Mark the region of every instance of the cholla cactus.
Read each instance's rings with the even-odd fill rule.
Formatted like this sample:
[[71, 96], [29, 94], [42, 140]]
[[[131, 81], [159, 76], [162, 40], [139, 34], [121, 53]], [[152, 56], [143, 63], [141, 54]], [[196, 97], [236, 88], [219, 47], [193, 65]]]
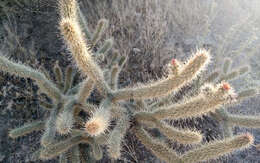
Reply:
[[[232, 132], [232, 127], [234, 126], [238, 126], [252, 128], [259, 128], [260, 123], [260, 119], [259, 116], [247, 116], [233, 115], [223, 108], [219, 108], [221, 109], [216, 110], [216, 112], [212, 114], [215, 119], [222, 125], [224, 133], [224, 137], [228, 138], [229, 137], [233, 135]], [[232, 63], [231, 59], [227, 58], [224, 62], [222, 72], [218, 71], [213, 72], [205, 81], [210, 82], [215, 82], [213, 81], [221, 82], [225, 80], [233, 80], [240, 76], [246, 74], [244, 73], [248, 72], [249, 68], [248, 66], [241, 67], [230, 72], [229, 73], [230, 66]], [[248, 89], [240, 92], [238, 94], [236, 99], [239, 101], [243, 100], [245, 98], [253, 96], [258, 93], [256, 89]]]
[[[147, 131], [148, 128], [157, 128], [164, 135], [170, 139], [185, 144], [199, 144], [203, 136], [198, 131], [182, 130], [168, 124], [163, 120], [170, 119], [182, 119], [201, 116], [210, 112], [217, 112], [220, 107], [235, 102], [237, 97], [230, 85], [226, 82], [221, 82], [217, 85], [211, 84], [203, 84], [198, 95], [195, 97], [186, 98], [178, 103], [172, 103], [168, 105], [150, 105], [146, 103], [146, 99], [159, 98], [178, 92], [181, 88], [190, 83], [203, 71], [210, 60], [210, 55], [208, 51], [204, 50], [199, 50], [184, 64], [174, 59], [169, 63], [168, 68], [169, 73], [168, 77], [150, 83], [146, 83], [135, 87], [119, 89], [117, 80], [121, 69], [124, 65], [126, 58], [118, 56], [116, 51], [103, 72], [101, 68], [96, 62], [96, 57], [99, 57], [101, 52], [105, 54], [113, 46], [110, 38], [99, 50], [94, 51], [93, 47], [95, 47], [106, 27], [107, 22], [103, 19], [99, 21], [96, 32], [93, 35], [86, 26], [86, 23], [75, 0], [59, 0], [60, 20], [60, 29], [61, 33], [74, 61], [78, 67], [82, 75], [86, 78], [76, 86], [72, 87], [72, 81], [73, 75], [71, 67], [66, 68], [65, 82], [61, 70], [57, 64], [54, 68], [57, 82], [56, 85], [51, 81], [42, 73], [27, 66], [13, 62], [2, 56], [0, 58], [0, 70], [23, 77], [35, 79], [41, 90], [54, 100], [52, 104], [43, 102], [42, 105], [50, 110], [50, 115], [47, 120], [34, 122], [10, 131], [9, 135], [14, 138], [25, 135], [33, 131], [45, 129], [41, 142], [42, 147], [34, 154], [44, 160], [60, 156], [60, 162], [83, 162], [87, 160], [83, 158], [88, 151], [88, 160], [94, 159], [98, 160], [102, 158], [102, 148], [99, 146], [106, 144], [108, 147], [109, 156], [114, 159], [120, 158], [121, 152], [121, 144], [127, 131], [133, 132], [143, 145], [159, 158], [167, 162], [188, 163], [217, 158], [237, 150], [246, 148], [253, 144], [254, 139], [253, 136], [247, 133], [235, 136], [222, 140], [215, 141], [209, 144], [203, 145], [180, 156], [171, 149], [163, 142], [158, 140], [150, 135]], [[86, 102], [94, 88], [95, 86], [103, 99], [99, 106]], [[242, 122], [233, 116], [229, 119], [231, 124], [236, 124], [244, 126], [258, 127], [258, 124], [253, 126], [248, 117], [242, 118]], [[114, 128], [109, 128], [110, 122], [115, 119], [117, 122]], [[79, 112], [83, 112], [87, 114], [88, 119], [86, 121]], [[86, 149], [80, 150], [83, 148], [78, 144], [86, 144]], [[82, 31], [81, 25], [85, 26], [85, 32]], [[135, 102], [129, 102], [130, 99]]]

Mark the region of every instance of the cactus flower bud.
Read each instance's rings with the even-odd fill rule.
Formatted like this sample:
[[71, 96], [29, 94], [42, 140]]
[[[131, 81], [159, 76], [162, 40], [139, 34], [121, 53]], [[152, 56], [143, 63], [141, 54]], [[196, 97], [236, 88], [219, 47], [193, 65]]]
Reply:
[[222, 88], [226, 91], [230, 90], [231, 88], [229, 84], [227, 83], [223, 83]]
[[173, 58], [171, 61], [171, 65], [176, 66], [177, 62], [177, 60]]

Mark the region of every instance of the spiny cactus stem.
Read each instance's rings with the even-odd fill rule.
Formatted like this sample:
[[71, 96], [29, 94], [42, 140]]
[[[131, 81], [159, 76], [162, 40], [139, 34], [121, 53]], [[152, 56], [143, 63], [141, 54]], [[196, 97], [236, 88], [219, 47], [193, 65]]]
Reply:
[[212, 73], [204, 80], [203, 84], [204, 83], [208, 83], [212, 82], [217, 78], [218, 78], [220, 74], [219, 71], [216, 71]]
[[110, 90], [107, 84], [104, 79], [102, 70], [101, 70], [97, 64], [93, 61], [91, 52], [87, 46], [78, 22], [70, 19], [64, 19], [62, 18], [60, 22], [60, 29], [63, 35], [63, 37], [67, 44], [71, 52], [72, 56], [76, 62], [83, 74], [88, 76], [94, 81], [96, 85], [98, 90], [100, 91], [101, 95], [106, 96], [107, 94]]
[[151, 117], [151, 113], [147, 112], [139, 112], [135, 114], [133, 118], [136, 122], [137, 121], [138, 124], [144, 124], [148, 126], [149, 127], [156, 127], [156, 123], [155, 125], [154, 121], [158, 120], [152, 116]]
[[70, 89], [67, 91], [66, 95], [72, 95], [78, 93], [79, 89], [82, 85], [85, 80], [81, 82], [74, 86]]
[[96, 161], [94, 157], [93, 158], [92, 150], [91, 146], [89, 144], [85, 146], [81, 148], [80, 147], [80, 151], [82, 156], [82, 162], [85, 163], [95, 163]]
[[60, 0], [58, 1], [59, 9], [60, 17], [67, 18], [74, 20], [77, 19], [77, 4], [76, 0]]
[[89, 114], [94, 112], [97, 108], [99, 106], [92, 105], [94, 104], [84, 103], [78, 103], [77, 106], [79, 108], [87, 113], [89, 113]]
[[136, 114], [135, 113], [134, 117], [137, 121], [140, 124], [144, 124], [148, 126], [148, 127], [157, 128], [158, 128], [161, 133], [166, 136], [170, 139], [177, 141], [184, 144], [190, 144], [197, 143], [201, 142], [202, 138], [202, 135], [197, 132], [179, 130], [169, 125], [162, 121], [160, 121], [155, 118], [144, 112], [140, 112]]
[[102, 47], [99, 49], [98, 50], [96, 53], [97, 57], [99, 55], [104, 55], [112, 48], [114, 40], [113, 42], [113, 39], [109, 39], [107, 40], [106, 40]]
[[30, 124], [25, 124], [24, 126], [14, 129], [9, 132], [9, 136], [13, 138], [17, 138], [18, 137], [23, 136], [30, 133], [34, 131], [38, 131], [44, 129], [45, 123], [45, 121], [35, 121], [37, 122], [28, 123]]
[[118, 64], [120, 67], [121, 70], [125, 64], [127, 60], [127, 57], [123, 56], [121, 56], [118, 62]]
[[48, 146], [41, 151], [41, 153], [40, 158], [44, 160], [51, 159], [59, 155], [64, 152], [65, 152], [74, 146], [79, 144], [82, 143], [88, 143], [91, 139], [90, 137], [82, 136], [84, 135], [80, 134], [67, 139], [56, 144], [51, 144], [53, 145]]
[[99, 40], [100, 40], [101, 36], [107, 27], [108, 25], [108, 21], [105, 19], [100, 19], [96, 28], [96, 31], [95, 31], [91, 40], [91, 48], [92, 48], [96, 45]]
[[242, 75], [249, 71], [249, 67], [247, 66], [243, 67], [242, 66], [239, 70], [239, 75]]
[[215, 118], [219, 121], [228, 121], [228, 115], [229, 115], [227, 111], [225, 109], [221, 108], [219, 109], [217, 109], [214, 114]]
[[228, 121], [229, 113], [225, 110], [222, 108], [218, 109], [215, 112], [215, 113], [210, 114], [222, 125], [224, 138], [228, 138], [234, 135], [232, 133], [232, 128], [229, 124]]
[[74, 146], [70, 149], [68, 151], [66, 154], [69, 162], [72, 163], [80, 163], [80, 156], [79, 147], [80, 146], [76, 145]]
[[119, 51], [117, 50], [113, 50], [113, 55], [112, 55], [110, 63], [108, 65], [108, 69], [111, 69], [111, 67], [117, 64], [117, 61], [119, 57]]
[[247, 148], [251, 145], [253, 144], [254, 138], [249, 134], [244, 134], [237, 136], [227, 139], [219, 141], [214, 142], [196, 149], [190, 151], [184, 154], [181, 158], [183, 162], [188, 163], [192, 163], [206, 160], [213, 159], [217, 158], [221, 156], [232, 152], [239, 149], [243, 149]]
[[167, 119], [165, 118], [176, 119], [182, 118], [195, 117], [200, 116], [207, 113], [211, 111], [215, 111], [217, 108], [226, 103], [229, 102], [229, 99], [223, 97], [227, 96], [228, 92], [222, 90], [222, 88], [220, 88], [214, 92], [209, 93], [212, 95], [207, 95], [207, 96], [202, 94], [192, 98], [188, 101], [184, 101], [183, 103], [179, 104], [174, 104], [169, 106], [165, 108], [166, 107], [159, 108], [150, 114], [154, 117], [158, 119]]
[[144, 110], [147, 108], [147, 105], [144, 100], [135, 100], [137, 107], [137, 108], [139, 111]]
[[42, 91], [57, 101], [59, 101], [63, 96], [58, 88], [41, 73], [35, 70], [30, 67], [17, 63], [10, 61], [6, 58], [2, 56], [0, 56], [0, 67], [1, 71], [4, 71], [9, 73], [15, 75], [22, 77], [34, 79]]
[[51, 81], [52, 79], [50, 76], [50, 75], [44, 67], [44, 66], [41, 65], [39, 68], [39, 72], [43, 73], [43, 74], [47, 79]]
[[114, 68], [113, 66], [111, 72], [110, 77], [111, 75], [110, 80], [110, 86], [112, 90], [113, 90], [117, 89], [117, 85], [118, 75], [119, 71], [120, 71], [118, 66], [114, 66]]
[[125, 135], [127, 131], [130, 126], [129, 120], [130, 120], [128, 116], [126, 111], [124, 111], [122, 115], [119, 119], [115, 127], [111, 133], [110, 132], [110, 136], [108, 140], [108, 152], [111, 158], [116, 159], [120, 158], [121, 154], [121, 144]]
[[56, 121], [56, 128], [58, 132], [59, 133], [63, 135], [66, 134], [70, 133], [71, 130], [73, 126], [74, 122], [74, 114], [73, 114], [76, 107], [76, 102], [77, 100], [72, 98], [72, 99], [65, 104], [63, 110], [61, 110]]
[[228, 117], [228, 121], [229, 125], [233, 126], [235, 125], [243, 127], [254, 128], [259, 128], [260, 124], [260, 116], [242, 116], [229, 114]]
[[88, 24], [80, 8], [80, 7], [78, 3], [77, 8], [78, 14], [80, 19], [79, 20], [83, 27], [84, 32], [87, 39], [90, 40], [91, 40], [92, 36], [92, 33], [91, 35], [90, 31], [88, 27]]
[[59, 163], [67, 163], [68, 161], [67, 157], [67, 153], [61, 153], [63, 154], [59, 155]]
[[158, 100], [160, 101], [156, 102], [149, 106], [149, 109], [155, 109], [162, 106], [166, 104], [166, 105], [169, 104], [169, 103], [171, 100], [170, 101], [171, 95], [167, 95], [169, 96], [163, 97], [160, 99]]
[[60, 104], [59, 104], [54, 108], [52, 109], [48, 120], [47, 121], [45, 125], [45, 131], [42, 137], [41, 138], [41, 144], [44, 148], [45, 147], [55, 142], [56, 126], [55, 124], [56, 122], [58, 112], [61, 108], [62, 107], [64, 106]]
[[67, 66], [65, 73], [65, 82], [63, 92], [65, 95], [67, 92], [71, 87], [73, 82], [73, 76], [74, 78], [73, 70], [72, 66]]
[[228, 59], [225, 59], [223, 67], [223, 73], [226, 74], [227, 74], [228, 71], [230, 67], [231, 63], [231, 59], [230, 58], [226, 58]]
[[91, 146], [92, 152], [92, 156], [96, 159], [94, 160], [98, 160], [102, 159], [103, 155], [102, 149], [99, 144], [98, 145], [96, 141], [93, 141], [89, 143]]
[[63, 78], [63, 74], [60, 66], [59, 65], [58, 60], [55, 64], [54, 68], [55, 78], [57, 82], [58, 88], [61, 90], [63, 87], [63, 83], [64, 79]]
[[251, 97], [257, 94], [257, 93], [256, 89], [249, 89], [244, 91], [243, 91], [238, 94], [237, 99], [240, 100], [244, 99], [245, 98]]
[[172, 75], [170, 76], [166, 79], [162, 80], [146, 85], [140, 87], [120, 89], [120, 90], [114, 92], [114, 97], [113, 101], [117, 101], [129, 99], [144, 99], [165, 96], [169, 94], [186, 84], [197, 76], [198, 73], [204, 68], [207, 63], [209, 59], [208, 54], [205, 52], [197, 52], [199, 53], [192, 58], [191, 58], [187, 64], [180, 73], [180, 74], [176, 76]]
[[82, 118], [78, 116], [77, 115], [76, 117], [74, 113], [74, 117], [75, 123], [76, 125], [81, 127], [82, 129], [84, 126], [85, 120]]
[[122, 115], [122, 109], [123, 111], [122, 107], [121, 107], [117, 104], [113, 103], [111, 106], [111, 113], [112, 117], [117, 119], [121, 117]]
[[43, 101], [40, 100], [39, 102], [39, 106], [40, 105], [45, 108], [49, 110], [50, 110], [55, 106], [53, 104]]
[[239, 72], [238, 71], [234, 71], [228, 74], [224, 75], [221, 77], [220, 78], [218, 82], [231, 80], [232, 79], [236, 78], [239, 74]]
[[84, 130], [78, 129], [72, 129], [71, 134], [72, 137], [79, 135], [84, 135], [82, 136], [86, 135], [86, 132]]
[[243, 127], [255, 128], [259, 128], [260, 124], [260, 117], [258, 116], [244, 116], [234, 115], [229, 113], [225, 110], [223, 109], [218, 109], [216, 112], [217, 115], [221, 117], [221, 120], [226, 122], [230, 126], [235, 126], [235, 125]]
[[78, 103], [84, 103], [82, 104], [86, 103], [86, 99], [90, 96], [90, 94], [92, 91], [94, 87], [94, 81], [92, 79], [88, 79], [86, 80], [82, 83], [77, 96], [78, 96]]
[[229, 125], [228, 121], [221, 121], [223, 122], [219, 122], [221, 123], [223, 128], [223, 132], [224, 138], [229, 138], [233, 136], [232, 130], [232, 126]]
[[147, 133], [143, 128], [139, 127], [135, 127], [134, 130], [134, 132], [137, 137], [147, 149], [151, 150], [151, 152], [157, 156], [159, 158], [163, 160], [168, 163], [174, 162], [175, 163], [181, 163], [181, 161], [178, 156], [174, 151], [167, 147], [163, 144], [159, 142], [153, 140]]

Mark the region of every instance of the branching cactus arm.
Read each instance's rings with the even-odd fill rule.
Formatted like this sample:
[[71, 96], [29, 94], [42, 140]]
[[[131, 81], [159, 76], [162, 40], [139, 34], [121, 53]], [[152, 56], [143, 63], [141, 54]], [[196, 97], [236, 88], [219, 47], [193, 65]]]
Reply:
[[[186, 84], [187, 84], [199, 74], [205, 67], [209, 61], [209, 56], [207, 51], [199, 51], [190, 59], [189, 59], [185, 66], [179, 70], [181, 68], [177, 68], [176, 71], [177, 71], [175, 75], [169, 75], [168, 78], [157, 81], [157, 82], [134, 88], [127, 88], [119, 90], [114, 93], [114, 101], [132, 99], [144, 99], [165, 96], [171, 93]], [[180, 65], [172, 64], [173, 67], [178, 66]]]
[[200, 116], [209, 112], [209, 111], [213, 111], [218, 108], [222, 105], [228, 103], [232, 100], [232, 96], [234, 96], [232, 90], [230, 90], [230, 86], [226, 83], [222, 83], [224, 84], [221, 84], [215, 88], [209, 85], [207, 85], [204, 89], [207, 91], [202, 93], [196, 97], [186, 100], [188, 101], [184, 100], [184, 102], [180, 104], [175, 104], [166, 108], [160, 108], [155, 111], [151, 113], [151, 116], [155, 117], [158, 119], [167, 119], [165, 118], [173, 119], [186, 118], [191, 117], [195, 117]]
[[48, 80], [45, 76], [45, 75], [38, 71], [33, 69], [30, 67], [17, 63], [13, 62], [9, 60], [5, 57], [4, 56], [0, 56], [0, 67], [1, 71], [4, 71], [9, 73], [13, 75], [16, 75], [21, 77], [34, 79], [42, 91], [51, 97], [56, 101], [60, 100], [63, 97], [60, 91], [55, 85], [55, 84]]

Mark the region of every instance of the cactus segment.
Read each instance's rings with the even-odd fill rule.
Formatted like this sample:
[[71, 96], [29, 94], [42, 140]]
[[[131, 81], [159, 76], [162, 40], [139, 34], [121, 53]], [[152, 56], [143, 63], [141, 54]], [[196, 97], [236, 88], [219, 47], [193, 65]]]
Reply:
[[31, 78], [35, 80], [42, 91], [51, 97], [56, 101], [62, 98], [62, 95], [59, 89], [41, 73], [40, 72], [29, 67], [18, 63], [13, 62], [9, 60], [3, 56], [0, 56], [0, 67], [1, 71], [4, 71], [9, 73], [13, 75], [15, 75], [26, 78]]
[[178, 155], [171, 149], [167, 147], [162, 143], [154, 140], [149, 136], [145, 130], [139, 127], [136, 127], [134, 132], [136, 136], [142, 143], [147, 149], [151, 150], [152, 153], [162, 160], [168, 163], [172, 162], [181, 163], [180, 161], [181, 161]]
[[227, 58], [228, 59], [225, 59], [223, 66], [223, 72], [225, 75], [228, 71], [230, 67], [231, 63], [231, 59]]
[[41, 138], [41, 144], [44, 148], [45, 147], [51, 144], [57, 142], [55, 141], [56, 133], [56, 122], [58, 111], [59, 110], [61, 106], [57, 106], [57, 107], [51, 110], [50, 116], [46, 123], [45, 127], [45, 131], [42, 137]]
[[75, 0], [59, 0], [58, 2], [58, 6], [60, 17], [65, 18], [70, 18], [68, 19], [76, 20], [77, 18], [77, 1]]
[[15, 138], [23, 136], [27, 134], [29, 134], [34, 131], [38, 131], [44, 129], [45, 125], [45, 122], [43, 121], [34, 121], [36, 122], [29, 123], [24, 125], [24, 126], [14, 129], [13, 129], [9, 132], [9, 136], [12, 138]]
[[110, 134], [110, 136], [108, 140], [108, 152], [111, 158], [116, 159], [120, 158], [121, 154], [121, 144], [128, 129], [130, 125], [128, 116], [127, 114], [123, 114], [118, 121], [117, 124], [114, 129]]
[[103, 33], [108, 26], [108, 21], [105, 19], [100, 19], [96, 28], [96, 31], [95, 31], [91, 40], [91, 47], [93, 48], [97, 43], [100, 39]]
[[184, 154], [181, 158], [182, 161], [186, 163], [191, 163], [195, 162], [204, 161], [211, 159], [215, 159], [219, 157], [230, 153], [234, 151], [239, 149], [240, 150], [247, 148], [251, 145], [253, 144], [254, 139], [252, 135], [248, 134], [243, 134], [227, 139], [213, 142], [201, 147], [190, 151]]
[[251, 97], [257, 94], [257, 93], [256, 89], [247, 89], [249, 90], [245, 90], [241, 92], [239, 92], [237, 99], [240, 100], [246, 98]]
[[103, 55], [107, 53], [112, 47], [114, 42], [113, 39], [109, 39], [105, 41], [103, 46], [99, 49], [98, 50], [96, 53], [98, 55], [103, 54]]
[[[179, 104], [174, 104], [167, 107], [159, 108], [150, 114], [152, 116], [158, 119], [164, 119], [168, 118], [173, 119], [177, 119], [181, 118], [185, 119], [185, 118], [201, 116], [201, 115], [206, 114], [211, 111], [213, 111], [213, 112], [222, 105], [230, 102], [230, 97], [234, 96], [232, 91], [227, 90], [223, 91], [222, 87], [219, 86], [213, 89], [206, 93], [202, 93], [199, 95], [190, 99], [189, 100]], [[225, 88], [225, 84], [220, 84]]]
[[62, 84], [63, 82], [63, 74], [61, 68], [58, 63], [57, 61], [54, 67], [54, 71], [57, 84], [59, 89], [61, 90], [63, 86]]
[[93, 90], [94, 86], [94, 84], [93, 80], [89, 79], [88, 79], [84, 81], [81, 85], [79, 89], [78, 98], [78, 103], [83, 104], [87, 101], [86, 100], [90, 95]]
[[40, 157], [41, 159], [46, 160], [51, 159], [67, 151], [74, 146], [84, 142], [88, 142], [89, 141], [88, 138], [80, 134], [78, 135], [76, 135], [63, 141], [59, 142], [55, 144], [50, 145], [44, 148], [41, 152]]
[[76, 103], [76, 100], [73, 99], [66, 104], [65, 105], [63, 111], [59, 113], [56, 122], [56, 129], [59, 134], [63, 135], [68, 134], [70, 133], [73, 126], [75, 120], [74, 119], [74, 111]]
[[66, 94], [68, 90], [72, 87], [74, 74], [73, 75], [73, 70], [72, 66], [68, 66], [66, 69], [65, 74], [65, 82], [63, 90], [63, 93]]
[[114, 68], [113, 66], [110, 74], [110, 83], [109, 84], [112, 90], [113, 90], [117, 89], [118, 83], [117, 84], [118, 78], [119, 67], [118, 66], [114, 66]]
[[104, 96], [108, 93], [109, 89], [104, 79], [102, 70], [95, 64], [92, 58], [92, 54], [86, 44], [85, 39], [81, 36], [83, 36], [80, 28], [78, 22], [68, 19], [63, 19], [63, 17], [60, 23], [60, 29], [65, 40], [68, 46], [71, 51], [72, 56], [76, 62], [77, 65], [84, 75], [87, 75], [95, 82], [98, 89]]
[[87, 40], [91, 40], [92, 36], [92, 34], [89, 29], [88, 26], [88, 24], [81, 10], [79, 5], [77, 5], [77, 9], [79, 17], [79, 21], [82, 26], [84, 31], [82, 32], [84, 32], [87, 39]]
[[130, 99], [144, 99], [165, 96], [175, 91], [195, 78], [205, 67], [209, 61], [209, 57], [208, 52], [204, 51], [198, 51], [188, 62], [185, 67], [183, 67], [182, 71], [177, 75], [176, 76], [172, 75], [167, 78], [153, 83], [138, 87], [121, 89], [115, 92], [113, 101], [116, 101]]
[[142, 112], [140, 112], [135, 115], [136, 120], [141, 124], [143, 124], [149, 127], [156, 128], [164, 135], [168, 138], [174, 141], [176, 141], [183, 144], [193, 144], [201, 142], [202, 138], [202, 135], [197, 132], [180, 130], [173, 127], [162, 121], [158, 120], [152, 116], [148, 113]]
[[244, 115], [242, 116], [229, 114], [228, 117], [228, 121], [229, 125], [234, 126], [234, 125], [242, 127], [253, 128], [259, 128], [260, 124], [260, 117], [258, 116], [244, 116]]

